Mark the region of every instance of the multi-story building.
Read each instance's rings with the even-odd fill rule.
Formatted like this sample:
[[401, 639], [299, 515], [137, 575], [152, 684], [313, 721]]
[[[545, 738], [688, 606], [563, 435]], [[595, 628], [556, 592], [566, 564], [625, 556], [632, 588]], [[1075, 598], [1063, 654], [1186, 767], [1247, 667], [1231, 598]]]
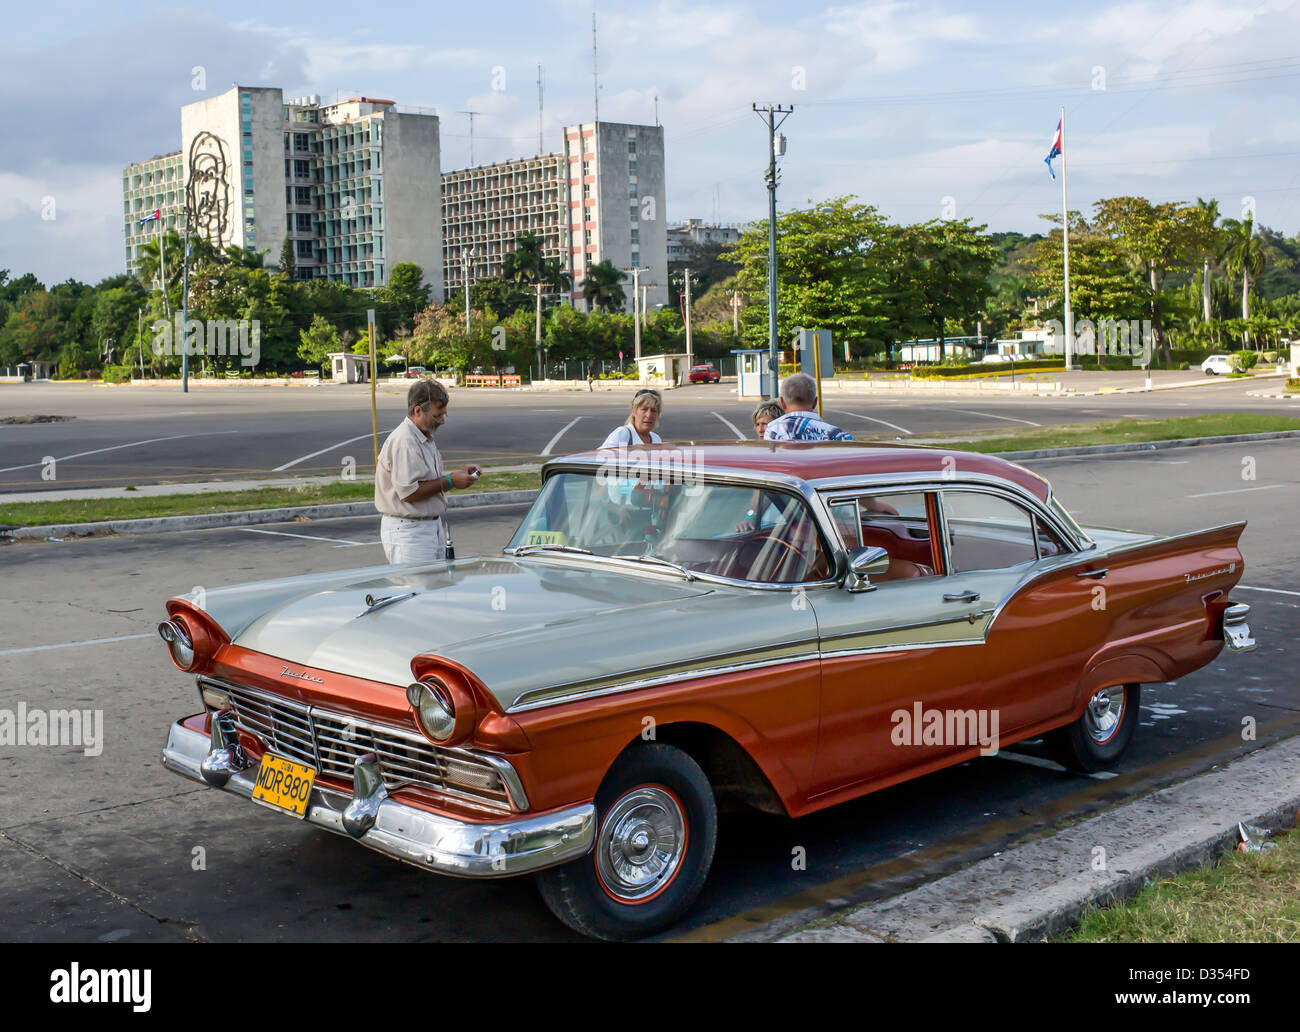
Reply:
[[[133, 273], [137, 272], [143, 245], [157, 238], [160, 231], [181, 231], [183, 224], [184, 191], [181, 153], [177, 151], [127, 166], [123, 171], [124, 229], [127, 269]], [[161, 211], [161, 221], [139, 222], [156, 210]]]
[[468, 254], [470, 278], [498, 275], [518, 233], [530, 230], [542, 238], [545, 257], [558, 259], [572, 280], [571, 302], [583, 306], [583, 280], [590, 265], [606, 260], [629, 274], [624, 286], [629, 311], [633, 305], [631, 268], [640, 267], [648, 307], [668, 303], [663, 127], [601, 122], [565, 128], [563, 151], [443, 174], [443, 260], [449, 290], [462, 281]]
[[513, 250], [514, 240], [520, 233], [531, 232], [541, 240], [544, 258], [559, 262], [564, 272], [570, 272], [568, 254], [569, 229], [567, 215], [568, 191], [564, 176], [564, 163], [560, 153], [447, 172], [442, 175], [442, 240], [443, 262], [448, 290], [457, 289], [464, 281], [467, 260], [471, 279], [502, 275], [505, 255]]
[[[322, 105], [317, 95], [285, 102], [281, 89], [237, 86], [223, 94], [181, 108], [180, 183], [184, 185], [173, 227], [180, 228], [187, 206], [191, 231], [221, 249], [231, 245], [263, 251], [269, 264], [278, 261], [285, 239], [291, 241], [298, 278], [324, 277], [360, 287], [383, 285], [393, 264], [412, 261], [420, 266], [436, 300], [442, 298], [442, 274], [439, 124], [435, 114], [398, 111], [393, 101], [362, 97]], [[142, 163], [124, 170], [124, 197], [128, 221], [144, 202]], [[138, 243], [127, 230], [128, 267], [138, 262]]]
[[687, 263], [693, 259], [696, 248], [707, 244], [726, 245], [737, 243], [740, 237], [740, 231], [737, 227], [706, 224], [703, 219], [686, 219], [681, 226], [671, 227], [667, 229], [667, 242], [668, 260], [669, 264]]

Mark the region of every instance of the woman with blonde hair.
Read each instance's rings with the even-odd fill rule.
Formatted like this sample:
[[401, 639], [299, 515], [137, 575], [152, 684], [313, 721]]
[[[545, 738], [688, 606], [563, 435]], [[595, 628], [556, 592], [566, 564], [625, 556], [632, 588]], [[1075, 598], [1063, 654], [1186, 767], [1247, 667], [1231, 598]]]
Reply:
[[607, 437], [600, 447], [604, 448], [629, 447], [635, 445], [657, 444], [662, 442], [660, 436], [654, 432], [662, 410], [662, 398], [659, 392], [653, 389], [644, 388], [637, 391], [631, 402], [629, 416], [624, 424], [614, 429]]

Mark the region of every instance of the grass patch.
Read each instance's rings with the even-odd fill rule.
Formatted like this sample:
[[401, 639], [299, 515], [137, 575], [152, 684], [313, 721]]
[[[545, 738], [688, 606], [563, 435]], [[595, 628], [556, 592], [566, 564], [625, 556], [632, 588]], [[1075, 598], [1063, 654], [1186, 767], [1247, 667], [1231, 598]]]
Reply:
[[1155, 882], [1125, 904], [1087, 913], [1076, 931], [1062, 938], [1064, 942], [1300, 942], [1300, 835], [1294, 832], [1275, 839], [1278, 848], [1257, 853], [1226, 852], [1216, 864]]
[[944, 442], [960, 445], [963, 450], [984, 453], [1107, 444], [1134, 443], [1201, 437], [1296, 430], [1300, 430], [1300, 419], [1261, 413], [1217, 413], [1204, 415], [1161, 419], [1135, 419], [1079, 424], [1030, 430], [1007, 436], [975, 440]]
[[[271, 488], [240, 491], [40, 502], [25, 502], [0, 505], [0, 523], [15, 526], [33, 526], [225, 512], [347, 502], [373, 498], [373, 483], [369, 481], [312, 483], [298, 488]], [[479, 481], [462, 493], [531, 489], [540, 486], [540, 475], [536, 472], [513, 472], [492, 473], [490, 468]]]

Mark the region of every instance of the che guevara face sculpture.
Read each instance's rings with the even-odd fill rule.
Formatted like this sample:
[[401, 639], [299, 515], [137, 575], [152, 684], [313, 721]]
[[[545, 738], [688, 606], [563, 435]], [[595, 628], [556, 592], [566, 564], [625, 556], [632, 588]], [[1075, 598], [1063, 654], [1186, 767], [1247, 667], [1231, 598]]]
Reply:
[[231, 186], [228, 179], [229, 167], [223, 142], [210, 132], [204, 131], [197, 134], [191, 142], [189, 153], [189, 177], [187, 185], [187, 203], [190, 210], [191, 229], [196, 235], [207, 238], [217, 250], [230, 241], [228, 235]]

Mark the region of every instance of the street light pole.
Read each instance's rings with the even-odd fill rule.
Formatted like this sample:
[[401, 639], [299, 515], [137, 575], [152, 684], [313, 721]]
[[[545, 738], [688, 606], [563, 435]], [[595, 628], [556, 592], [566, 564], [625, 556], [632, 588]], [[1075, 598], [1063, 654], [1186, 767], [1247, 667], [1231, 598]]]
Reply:
[[184, 230], [183, 273], [183, 294], [182, 301], [183, 313], [181, 346], [182, 350], [182, 393], [188, 393], [188, 349], [187, 345], [188, 333], [188, 261], [190, 249], [189, 228], [189, 210], [187, 205], [184, 210]]
[[470, 291], [469, 268], [470, 259], [472, 255], [472, 248], [465, 248], [463, 254], [463, 276], [465, 299], [465, 308], [466, 330], [467, 338], [471, 333], [470, 310]]
[[634, 280], [633, 292], [634, 296], [634, 353], [636, 360], [641, 358], [641, 323], [642, 317], [639, 275], [641, 271], [650, 271], [649, 267], [642, 267], [638, 266], [624, 271], [630, 272], [633, 276]]
[[688, 375], [693, 362], [692, 323], [691, 272], [689, 267], [684, 270], [685, 284], [685, 342], [686, 346]]
[[[760, 108], [756, 104], [751, 106], [755, 112], [765, 116], [765, 121], [768, 132], [768, 168], [765, 176], [769, 197], [768, 272], [769, 338], [770, 396], [773, 401], [778, 397], [779, 368], [777, 330], [777, 298], [776, 211], [776, 201], [778, 142], [777, 130], [793, 110], [793, 106], [786, 108], [779, 105]], [[777, 115], [783, 115], [779, 122], [775, 119]]]

